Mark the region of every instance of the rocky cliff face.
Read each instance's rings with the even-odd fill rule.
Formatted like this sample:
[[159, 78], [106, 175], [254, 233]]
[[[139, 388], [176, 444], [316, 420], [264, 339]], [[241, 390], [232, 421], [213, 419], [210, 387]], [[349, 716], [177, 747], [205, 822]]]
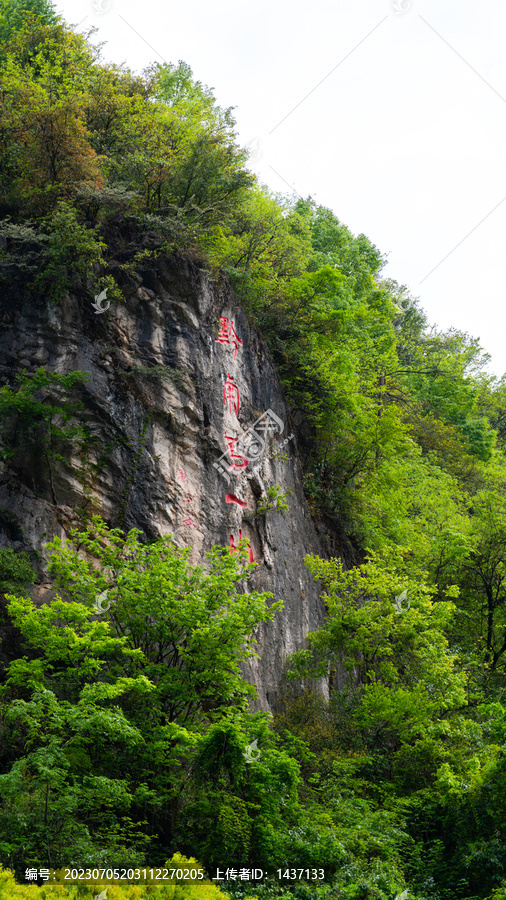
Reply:
[[[63, 537], [76, 521], [76, 510], [85, 507], [99, 512], [112, 527], [140, 528], [148, 538], [171, 533], [180, 545], [192, 546], [192, 562], [202, 562], [205, 552], [217, 543], [234, 548], [241, 535], [247, 539], [257, 567], [250, 580], [253, 589], [270, 591], [285, 604], [273, 622], [258, 629], [258, 659], [249, 663], [245, 676], [257, 686], [260, 708], [271, 709], [283, 678], [286, 656], [302, 645], [307, 632], [319, 626], [325, 613], [315, 585], [303, 562], [305, 553], [326, 553], [312, 522], [303, 494], [296, 442], [277, 374], [264, 343], [250, 326], [229, 285], [212, 283], [200, 266], [182, 258], [165, 258], [123, 287], [126, 304], [101, 302], [96, 310], [90, 301], [70, 295], [58, 306], [23, 298], [14, 288], [0, 299], [0, 381], [11, 380], [13, 372], [33, 371], [40, 366], [63, 374], [78, 369], [90, 375], [83, 394], [86, 420], [96, 440], [89, 449], [84, 475], [80, 458], [53, 469], [50, 478], [33, 470], [15, 474], [5, 464], [0, 471], [0, 546], [40, 552], [42, 581], [32, 592], [40, 603], [53, 597], [44, 574], [44, 542], [56, 535]], [[259, 501], [274, 484], [288, 494], [289, 511], [284, 515], [274, 509], [258, 515]]]

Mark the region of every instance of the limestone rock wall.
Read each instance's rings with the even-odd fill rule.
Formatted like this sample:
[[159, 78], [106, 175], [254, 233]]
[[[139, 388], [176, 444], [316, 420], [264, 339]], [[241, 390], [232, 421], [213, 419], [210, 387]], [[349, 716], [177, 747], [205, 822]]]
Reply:
[[[256, 685], [261, 709], [272, 708], [282, 679], [287, 655], [302, 646], [306, 633], [321, 624], [325, 612], [315, 584], [302, 561], [307, 552], [326, 553], [311, 519], [304, 497], [297, 445], [276, 371], [264, 342], [252, 328], [229, 285], [212, 283], [198, 264], [176, 257], [159, 261], [155, 270], [141, 272], [124, 289], [126, 303], [112, 303], [105, 312], [96, 311], [91, 301], [69, 295], [57, 306], [26, 298], [13, 287], [0, 297], [0, 381], [12, 380], [12, 374], [41, 366], [62, 373], [80, 369], [90, 375], [83, 394], [86, 421], [97, 441], [90, 446], [85, 491], [79, 458], [53, 470], [50, 478], [35, 466], [15, 475], [4, 463], [0, 470], [0, 546], [39, 551], [41, 560], [41, 580], [33, 595], [42, 602], [53, 596], [44, 575], [44, 542], [56, 535], [62, 537], [76, 520], [76, 508], [95, 508], [111, 526], [139, 527], [149, 538], [172, 533], [180, 545], [191, 546], [195, 564], [215, 544], [234, 547], [241, 535], [247, 539], [258, 566], [250, 580], [252, 589], [272, 591], [285, 604], [272, 623], [258, 628], [258, 658], [246, 666], [246, 677]], [[272, 510], [258, 516], [258, 503], [267, 488], [274, 485], [289, 491], [289, 513]], [[241, 438], [259, 420], [256, 430]]]

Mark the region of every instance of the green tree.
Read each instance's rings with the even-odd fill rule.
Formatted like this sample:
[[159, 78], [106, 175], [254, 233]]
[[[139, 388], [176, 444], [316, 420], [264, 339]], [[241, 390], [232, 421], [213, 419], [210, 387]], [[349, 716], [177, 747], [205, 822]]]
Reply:
[[48, 218], [45, 224], [47, 229], [47, 241], [42, 254], [41, 268], [35, 279], [36, 286], [46, 294], [53, 303], [59, 301], [71, 290], [91, 288], [98, 291], [107, 287], [109, 299], [124, 299], [112, 276], [95, 276], [96, 271], [104, 266], [103, 253], [107, 245], [98, 238], [94, 229], [88, 228], [79, 221], [78, 212], [74, 207], [65, 201], [61, 201], [56, 209]]
[[[399, 551], [382, 557], [373, 553], [364, 565], [344, 571], [340, 561], [308, 557], [306, 562], [313, 575], [321, 580], [327, 589], [324, 598], [329, 613], [323, 627], [308, 635], [310, 650], [301, 650], [292, 657], [292, 676], [328, 677], [339, 669], [348, 673], [345, 685], [340, 692], [348, 696], [353, 708], [353, 719], [371, 745], [391, 752], [422, 737], [429, 726], [449, 710], [465, 705], [466, 676], [459, 672], [456, 655], [451, 653], [445, 631], [455, 609], [449, 599], [436, 603], [431, 600], [436, 590], [420, 578], [411, 578]], [[454, 587], [446, 592], [448, 598], [457, 595]]]
[[473, 532], [465, 556], [459, 560], [457, 568], [448, 563], [446, 577], [457, 577], [462, 594], [460, 624], [474, 652], [484, 665], [488, 674], [503, 673], [506, 655], [506, 523], [504, 519], [504, 500], [491, 492], [479, 492], [473, 500]]
[[33, 483], [37, 474], [49, 477], [49, 485], [56, 504], [53, 481], [53, 467], [66, 462], [63, 450], [71, 446], [82, 447], [89, 438], [88, 432], [81, 420], [82, 403], [75, 395], [78, 389], [86, 381], [87, 375], [78, 371], [66, 375], [48, 372], [44, 368], [39, 368], [34, 375], [23, 374], [16, 377], [17, 385], [16, 391], [7, 384], [0, 388], [0, 452], [2, 458], [31, 478]]
[[[267, 866], [274, 856], [280, 863], [290, 858], [282, 855], [282, 835], [288, 819], [297, 815], [298, 802], [299, 766], [288, 752], [277, 749], [264, 717], [257, 716], [250, 722], [226, 716], [211, 726], [200, 742], [195, 762], [195, 778], [191, 797], [183, 812], [180, 836], [180, 844], [197, 847], [201, 857], [209, 866], [218, 866], [225, 859], [236, 866], [246, 859]], [[255, 734], [255, 741], [247, 737], [247, 729]]]
[[100, 161], [90, 143], [83, 106], [83, 96], [93, 68], [94, 54], [83, 39], [61, 23], [46, 25], [37, 22], [16, 34], [8, 46], [5, 58], [0, 60], [3, 88], [0, 103], [2, 118], [2, 180], [3, 190], [2, 206], [4, 215], [13, 215], [21, 220], [50, 213], [61, 199], [72, 200], [82, 187], [103, 187]]
[[[177, 550], [168, 539], [145, 545], [140, 542], [138, 530], [132, 530], [126, 539], [119, 530], [110, 531], [98, 518], [94, 518], [94, 529], [82, 533], [72, 532], [80, 547], [101, 564], [101, 575], [97, 573], [92, 561], [83, 560], [57, 539], [48, 546], [55, 551], [50, 570], [71, 601], [92, 605], [96, 597], [107, 589], [111, 627], [143, 653], [145, 674], [158, 685], [157, 696], [159, 711], [167, 722], [191, 722], [204, 705], [226, 708], [229, 703], [241, 704], [254, 690], [245, 684], [240, 674], [239, 663], [253, 655], [254, 633], [259, 621], [271, 620], [282, 604], [278, 601], [267, 608], [266, 601], [272, 594], [239, 591], [232, 586], [243, 579], [253, 564], [239, 565], [228, 551], [215, 549], [208, 554], [209, 573], [201, 566], [189, 567], [187, 550]], [[147, 606], [150, 626], [146, 632]]]
[[11, 593], [18, 587], [33, 584], [35, 579], [35, 573], [31, 565], [28, 555], [24, 552], [17, 552], [11, 548], [2, 548], [0, 551], [0, 590], [4, 593]]
[[13, 849], [5, 860], [20, 870], [26, 863], [55, 866], [75, 861], [129, 863], [142, 861], [148, 843], [155, 859], [161, 859], [171, 844], [199, 736], [213, 718], [244, 709], [253, 690], [242, 678], [240, 663], [254, 653], [254, 634], [260, 621], [270, 621], [281, 603], [266, 606], [269, 595], [246, 590], [245, 580], [251, 568], [245, 551], [238, 555], [217, 547], [207, 555], [207, 566], [190, 567], [187, 550], [177, 549], [168, 537], [147, 545], [140, 542], [138, 532], [110, 531], [98, 517], [89, 531], [71, 534], [80, 550], [57, 539], [51, 543], [51, 569], [64, 595], [38, 609], [28, 598], [10, 596], [9, 613], [32, 655], [12, 662], [0, 692], [0, 832], [9, 832]]
[[236, 144], [232, 111], [219, 108], [209, 89], [193, 81], [190, 67], [181, 62], [178, 67], [169, 64], [153, 66], [148, 73], [149, 107], [146, 103], [129, 125], [134, 139], [128, 156], [115, 153], [108, 166], [113, 179], [138, 192], [143, 198], [145, 212], [171, 217], [179, 213], [188, 226], [200, 231], [229, 220], [235, 207], [254, 179], [244, 168], [246, 154]]
[[47, 24], [54, 24], [57, 18], [52, 0], [0, 0], [0, 43], [5, 44], [16, 32], [20, 31], [25, 23], [32, 17], [37, 17]]

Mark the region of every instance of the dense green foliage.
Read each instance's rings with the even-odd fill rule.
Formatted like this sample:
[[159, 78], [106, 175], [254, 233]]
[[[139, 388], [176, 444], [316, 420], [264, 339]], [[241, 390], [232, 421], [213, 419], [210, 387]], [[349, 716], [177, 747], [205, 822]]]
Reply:
[[[285, 695], [275, 718], [251, 713], [239, 663], [254, 651], [254, 629], [274, 616], [279, 604], [251, 590], [246, 555], [215, 548], [197, 568], [168, 539], [146, 544], [137, 532], [110, 531], [98, 517], [73, 534], [73, 545], [53, 540], [50, 572], [62, 596], [38, 609], [24, 593], [35, 578], [27, 557], [0, 549], [1, 586], [27, 652], [8, 667], [0, 686], [0, 863], [22, 879], [25, 866], [161, 864], [177, 851], [199, 858], [206, 867], [324, 868], [325, 884], [314, 885], [275, 878], [260, 887], [235, 880], [226, 885], [231, 894], [389, 900], [400, 894], [423, 900], [471, 900], [506, 897], [506, 705], [503, 701], [506, 660], [506, 384], [485, 374], [486, 358], [475, 340], [455, 330], [436, 332], [406, 288], [382, 277], [383, 256], [364, 235], [354, 236], [333, 212], [310, 201], [270, 195], [247, 169], [247, 152], [237, 145], [232, 110], [223, 110], [186, 65], [154, 65], [142, 75], [103, 62], [90, 42], [73, 33], [42, 0], [3, 0], [0, 4], [0, 278], [17, 290], [58, 303], [71, 291], [79, 298], [105, 288], [120, 302], [123, 279], [175, 249], [198, 257], [213, 279], [228, 275], [245, 309], [269, 343], [292, 409], [310, 509], [358, 563], [346, 572], [338, 560], [306, 560], [324, 592], [329, 617], [292, 659]], [[0, 456], [5, 466], [38, 475], [36, 463], [52, 475], [70, 446], [81, 451], [90, 437], [79, 415], [81, 373], [57, 374], [40, 369], [0, 388]], [[275, 486], [256, 511], [286, 510], [286, 499]], [[0, 870], [0, 896], [17, 896], [8, 875]], [[313, 678], [328, 678], [330, 702], [315, 692]], [[36, 895], [37, 888], [19, 888], [19, 897]], [[138, 895], [114, 887], [110, 897]], [[180, 896], [157, 888], [151, 896]]]
[[56, 16], [52, 0], [1, 0], [0, 5], [0, 42], [2, 45], [10, 39], [28, 22], [33, 21], [34, 17], [47, 24], [56, 22]]

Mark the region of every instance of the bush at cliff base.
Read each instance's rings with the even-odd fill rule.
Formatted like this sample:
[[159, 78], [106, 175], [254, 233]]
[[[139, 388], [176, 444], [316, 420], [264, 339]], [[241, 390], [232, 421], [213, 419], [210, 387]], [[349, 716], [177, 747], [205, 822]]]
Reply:
[[490, 896], [485, 899], [487, 900], [506, 900], [506, 882], [503, 881], [502, 885], [494, 890]]
[[[38, 886], [33, 884], [17, 884], [12, 872], [0, 866], [0, 900], [91, 900], [107, 888], [106, 900], [158, 900], [229, 900], [229, 895], [224, 893], [215, 885], [202, 883], [148, 884], [143, 885], [125, 884], [90, 885], [76, 884], [69, 886], [59, 884]], [[203, 868], [196, 860], [186, 858], [176, 853], [163, 867], [170, 868], [178, 867]]]

